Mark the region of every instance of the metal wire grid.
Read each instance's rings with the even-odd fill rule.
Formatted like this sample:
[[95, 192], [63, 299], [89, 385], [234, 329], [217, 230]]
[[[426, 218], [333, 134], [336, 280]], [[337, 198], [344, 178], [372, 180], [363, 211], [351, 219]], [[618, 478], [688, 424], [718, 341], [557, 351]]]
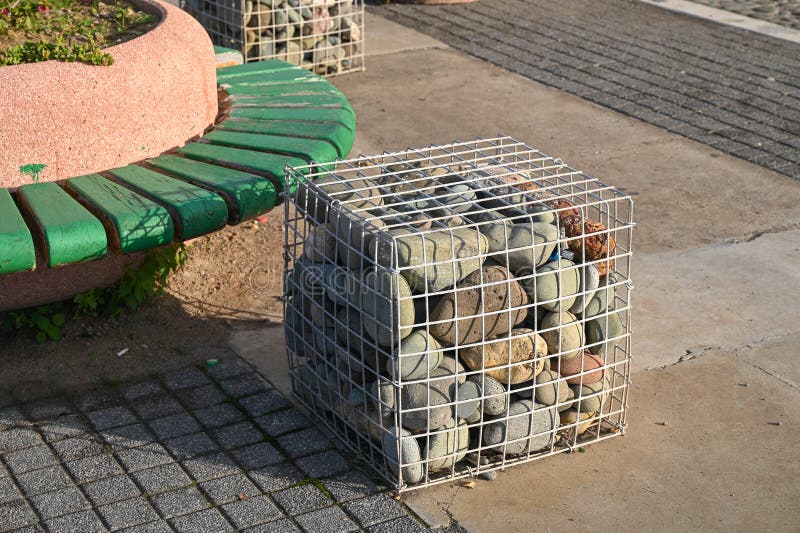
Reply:
[[280, 59], [323, 75], [334, 75], [363, 70], [364, 66], [364, 0], [181, 0], [181, 7], [194, 16], [208, 32], [215, 44], [242, 51], [246, 62], [274, 59]]
[[[399, 491], [422, 487], [559, 453], [624, 433], [630, 372], [630, 270], [632, 227], [632, 199], [603, 183], [513, 139], [502, 137], [340, 161], [326, 171], [310, 166], [287, 171], [293, 195], [286, 195], [286, 334], [293, 388], [300, 401]], [[554, 239], [513, 245], [513, 231], [534, 224], [553, 224]], [[480, 305], [439, 321], [431, 316], [436, 304], [449, 297], [454, 310], [471, 295], [480, 294]], [[594, 270], [605, 272], [596, 287], [567, 287], [567, 280]], [[520, 359], [511, 347], [532, 338], [533, 352]], [[514, 302], [510, 295], [517, 283], [536, 297]], [[412, 261], [404, 251], [417, 238], [423, 255]], [[554, 296], [540, 298], [547, 277], [558, 285]], [[501, 248], [481, 246], [482, 234], [493, 233]], [[449, 344], [436, 336], [449, 323], [455, 333]], [[568, 330], [582, 332], [579, 346], [567, 345]], [[486, 295], [506, 293], [501, 306], [491, 306]], [[553, 372], [576, 357], [581, 363], [569, 372]], [[414, 351], [406, 340], [416, 334], [427, 337]], [[512, 274], [491, 280], [487, 266]], [[423, 372], [405, 373], [405, 360], [420, 366]], [[590, 316], [585, 304], [606, 299]], [[585, 308], [572, 317], [562, 314], [578, 304]], [[530, 257], [529, 269], [518, 268], [525, 255]], [[528, 371], [532, 376], [517, 383], [514, 378]], [[543, 340], [547, 346], [546, 354], [537, 353]], [[464, 285], [470, 269], [472, 289]], [[599, 242], [601, 254], [589, 255]], [[461, 364], [472, 353], [472, 366]], [[447, 253], [436, 257], [436, 245]], [[562, 262], [572, 253], [575, 263]]]

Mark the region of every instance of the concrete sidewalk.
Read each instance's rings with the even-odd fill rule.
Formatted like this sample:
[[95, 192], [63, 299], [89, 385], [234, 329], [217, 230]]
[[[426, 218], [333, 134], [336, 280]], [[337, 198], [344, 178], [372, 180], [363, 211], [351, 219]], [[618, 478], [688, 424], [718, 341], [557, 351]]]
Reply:
[[[433, 39], [375, 16], [367, 17], [370, 36], [366, 72], [332, 80], [347, 94], [358, 115], [359, 126], [354, 155], [506, 133], [634, 195], [637, 226], [634, 241], [634, 370], [630, 425], [627, 436], [589, 447], [584, 454], [564, 455], [509, 469], [492, 482], [479, 481], [473, 490], [448, 484], [409, 493], [402, 499], [434, 527], [456, 522], [472, 531], [595, 530], [790, 530], [800, 524], [800, 465], [793, 451], [800, 436], [800, 369], [795, 365], [800, 338], [800, 201], [800, 183], [668, 132], [531, 81], [460, 53]], [[285, 375], [285, 359], [274, 354], [266, 358], [262, 346], [281, 342], [280, 330], [237, 333], [231, 341], [236, 350], [271, 376]], [[285, 391], [289, 382], [275, 383]]]

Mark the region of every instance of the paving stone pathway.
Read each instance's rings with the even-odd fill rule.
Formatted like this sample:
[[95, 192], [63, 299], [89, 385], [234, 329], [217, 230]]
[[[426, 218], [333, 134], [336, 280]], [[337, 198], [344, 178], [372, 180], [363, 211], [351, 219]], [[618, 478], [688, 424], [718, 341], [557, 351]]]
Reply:
[[692, 0], [693, 2], [728, 11], [749, 17], [767, 21], [776, 24], [797, 29], [800, 29], [800, 0]]
[[114, 386], [79, 395], [64, 394], [23, 403], [6, 394], [0, 401], [0, 531], [101, 531], [118, 530], [142, 532], [178, 531], [194, 532], [243, 531], [251, 532], [426, 531], [425, 525], [334, 447], [332, 442], [251, 367], [239, 359], [227, 359], [213, 367], [191, 367], [144, 381]]
[[[663, 128], [796, 179], [800, 179], [800, 45], [676, 13], [633, 0], [605, 0], [597, 3], [580, 0], [493, 0], [489, 2], [435, 6], [387, 4], [368, 8], [373, 12], [433, 36], [454, 47], [529, 78]], [[680, 154], [676, 154], [671, 164], [680, 164]]]

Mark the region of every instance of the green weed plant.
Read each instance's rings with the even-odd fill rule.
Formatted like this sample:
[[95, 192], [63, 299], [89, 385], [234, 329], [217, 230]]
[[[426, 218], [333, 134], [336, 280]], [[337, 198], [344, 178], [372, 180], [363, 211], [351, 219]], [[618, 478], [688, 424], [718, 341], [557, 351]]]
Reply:
[[18, 331], [31, 333], [38, 343], [60, 340], [62, 334], [61, 329], [70, 315], [75, 320], [84, 317], [102, 317], [113, 318], [128, 310], [134, 310], [151, 297], [161, 296], [168, 284], [169, 276], [178, 271], [184, 265], [187, 258], [187, 248], [181, 243], [150, 250], [138, 268], [128, 270], [118, 283], [108, 288], [95, 288], [76, 295], [70, 300], [50, 304], [26, 310], [9, 312], [4, 316], [0, 316], [0, 331], [7, 333]]
[[156, 19], [151, 15], [134, 9], [132, 5], [122, 0], [0, 0], [0, 66], [53, 60], [82, 62], [94, 65], [111, 65], [115, 60], [103, 48], [134, 37], [145, 32]]

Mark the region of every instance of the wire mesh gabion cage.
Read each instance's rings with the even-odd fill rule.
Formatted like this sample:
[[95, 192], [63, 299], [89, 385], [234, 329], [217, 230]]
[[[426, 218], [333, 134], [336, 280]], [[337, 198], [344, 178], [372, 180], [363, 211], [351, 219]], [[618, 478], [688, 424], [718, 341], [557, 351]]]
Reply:
[[624, 433], [630, 370], [630, 270], [633, 221], [631, 198], [557, 160], [506, 136], [339, 161], [324, 169], [311, 166], [287, 170], [293, 194], [286, 193], [285, 242], [285, 335], [294, 394], [303, 405], [400, 492], [540, 458]]
[[246, 62], [279, 59], [308, 69], [320, 75], [333, 75], [363, 70], [364, 62], [364, 0], [180, 0], [181, 7], [196, 18], [209, 34], [214, 44], [242, 51]]

